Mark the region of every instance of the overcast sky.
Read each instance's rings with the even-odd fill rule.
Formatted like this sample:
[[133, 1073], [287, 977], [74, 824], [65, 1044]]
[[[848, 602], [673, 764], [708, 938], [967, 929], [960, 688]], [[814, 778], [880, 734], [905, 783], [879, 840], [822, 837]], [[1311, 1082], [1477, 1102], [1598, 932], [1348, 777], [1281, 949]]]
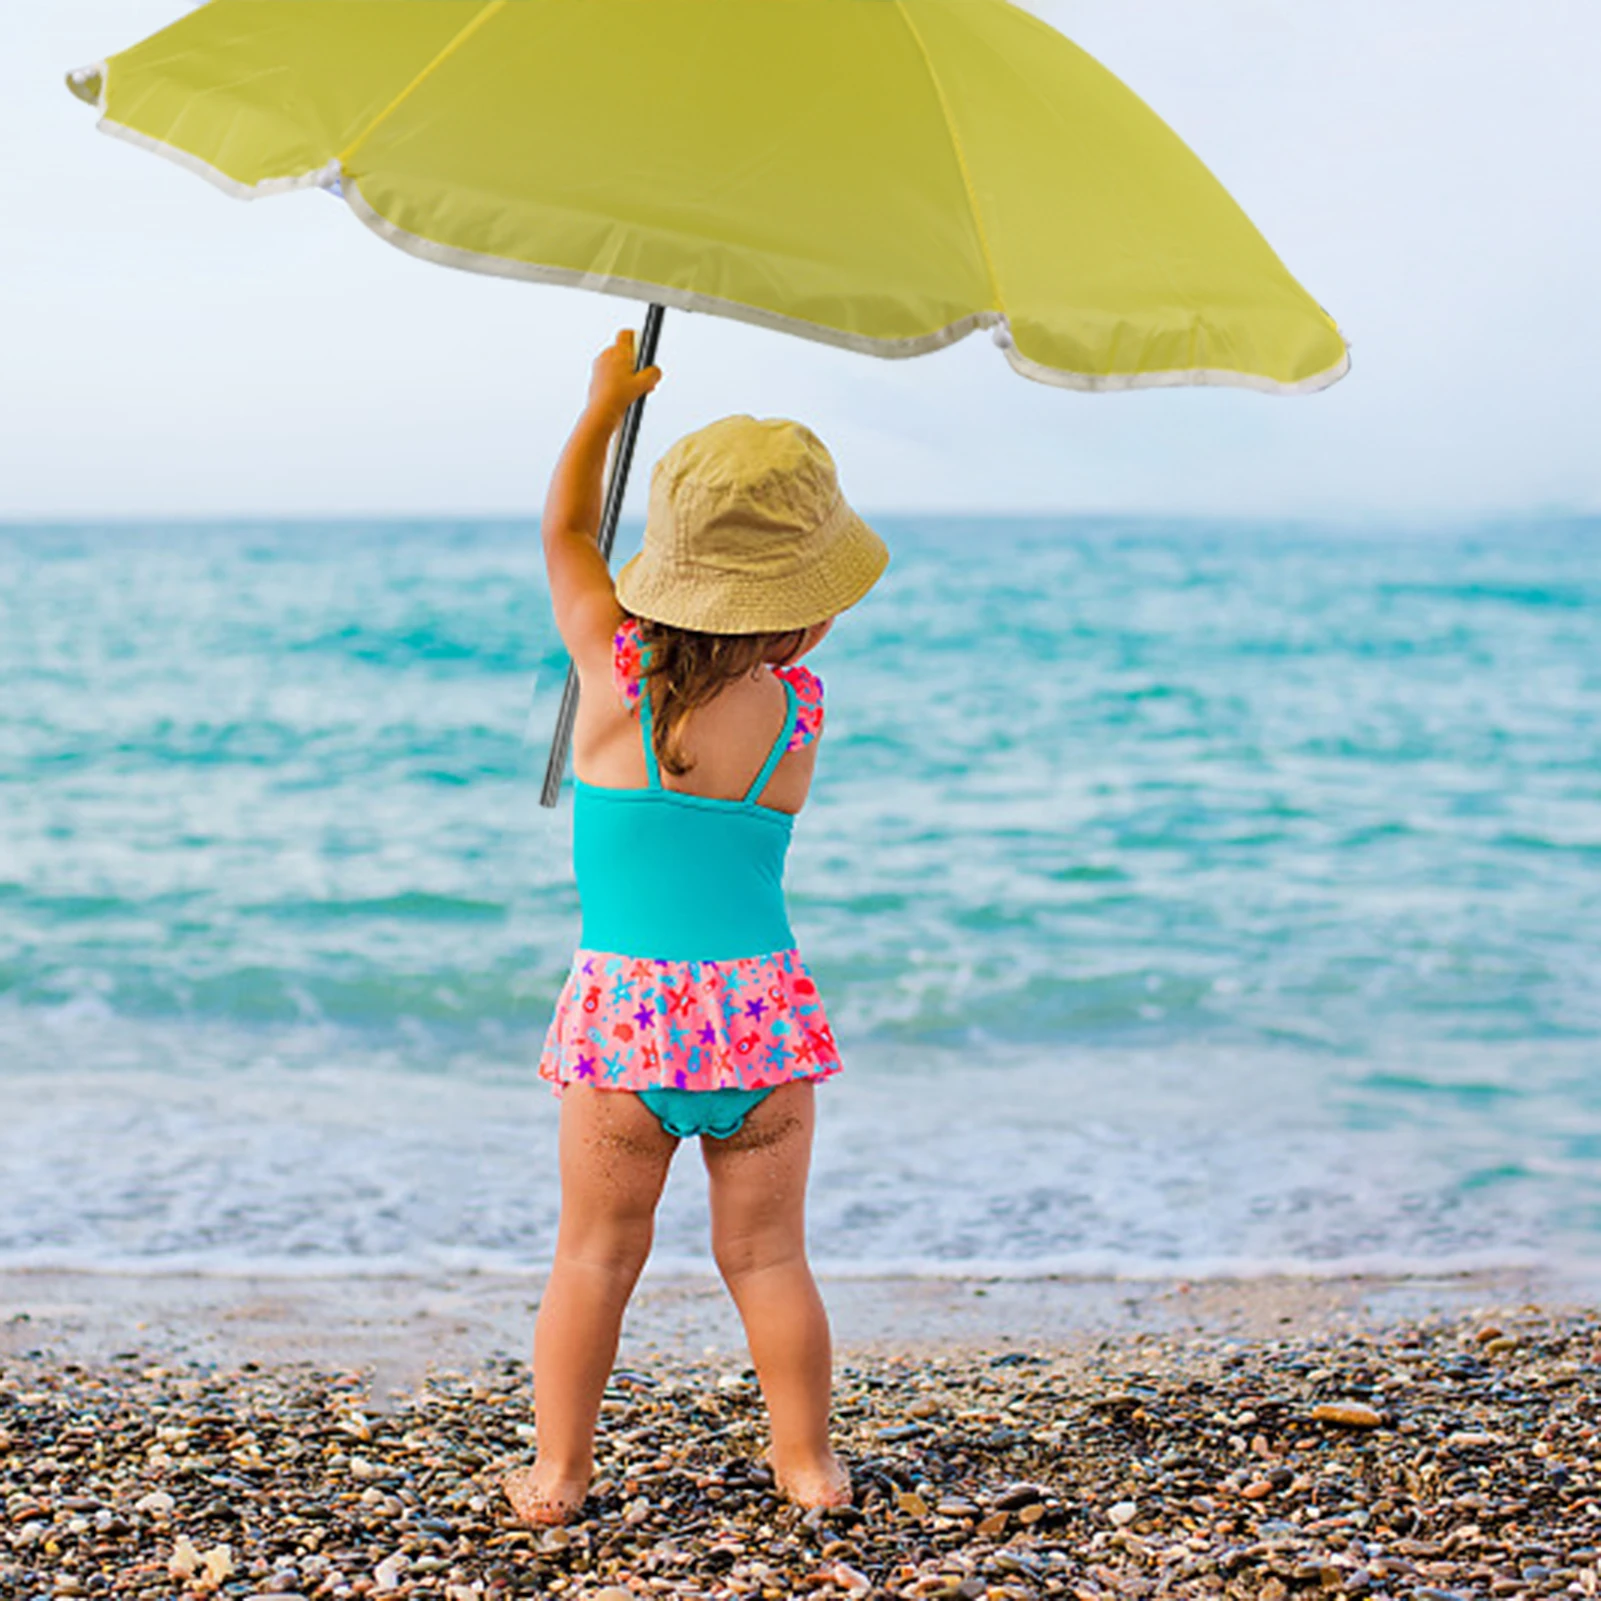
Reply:
[[[1328, 393], [1296, 400], [1223, 390], [1082, 396], [1022, 381], [984, 335], [916, 362], [882, 363], [705, 317], [669, 316], [662, 350], [670, 381], [651, 404], [643, 448], [653, 455], [680, 432], [730, 410], [801, 416], [833, 445], [850, 495], [867, 509], [1039, 509], [1406, 517], [1601, 508], [1596, 360], [1601, 343], [1601, 7], [1583, 0], [1039, 0], [1033, 7], [1105, 62], [1160, 112], [1208, 163], [1353, 343], [1354, 373]], [[420, 263], [382, 244], [337, 203], [315, 192], [243, 205], [166, 162], [95, 132], [93, 113], [63, 90], [63, 70], [123, 49], [179, 13], [181, 0], [53, 0], [5, 10], [0, 46], [0, 517], [323, 512], [529, 512], [581, 396], [592, 349], [635, 313], [626, 302], [480, 277]]]

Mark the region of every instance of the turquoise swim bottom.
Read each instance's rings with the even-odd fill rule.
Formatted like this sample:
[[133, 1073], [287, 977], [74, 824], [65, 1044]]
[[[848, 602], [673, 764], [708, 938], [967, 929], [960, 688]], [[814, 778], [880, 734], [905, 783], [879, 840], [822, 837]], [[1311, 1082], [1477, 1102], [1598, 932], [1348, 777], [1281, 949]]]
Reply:
[[677, 1138], [708, 1136], [721, 1139], [730, 1137], [740, 1129], [747, 1115], [773, 1091], [771, 1087], [755, 1090], [728, 1089], [694, 1090], [662, 1088], [639, 1091], [639, 1098], [658, 1120], [665, 1132]]

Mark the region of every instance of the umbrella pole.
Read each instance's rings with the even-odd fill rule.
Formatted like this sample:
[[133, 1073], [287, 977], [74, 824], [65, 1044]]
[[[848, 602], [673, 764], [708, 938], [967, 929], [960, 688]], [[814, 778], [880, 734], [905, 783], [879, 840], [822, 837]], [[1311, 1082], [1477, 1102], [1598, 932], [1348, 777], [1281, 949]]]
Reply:
[[[603, 557], [610, 560], [646, 399], [643, 395], [630, 406], [624, 418], [614, 453], [596, 542]], [[557, 717], [541, 793], [541, 804], [548, 809], [557, 805], [566, 767], [578, 702], [578, 682], [574, 666], [569, 662], [562, 698]], [[648, 307], [637, 349], [636, 371], [654, 364], [664, 313], [664, 306], [652, 302]]]

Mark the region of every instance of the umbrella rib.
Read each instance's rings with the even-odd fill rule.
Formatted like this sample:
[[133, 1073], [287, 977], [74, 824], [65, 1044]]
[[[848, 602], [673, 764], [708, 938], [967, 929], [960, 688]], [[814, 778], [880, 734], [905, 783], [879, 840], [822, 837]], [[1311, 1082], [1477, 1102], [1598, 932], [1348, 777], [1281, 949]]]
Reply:
[[1005, 316], [1006, 312], [998, 277], [971, 173], [944, 88], [925, 44], [903, 0], [896, 0], [896, 7], [921, 56], [938, 102], [966, 194], [995, 310]]
[[413, 78], [338, 154], [335, 159], [341, 169], [359, 146], [384, 122], [453, 54], [496, 13], [505, 7], [507, 0], [491, 0], [449, 40]]

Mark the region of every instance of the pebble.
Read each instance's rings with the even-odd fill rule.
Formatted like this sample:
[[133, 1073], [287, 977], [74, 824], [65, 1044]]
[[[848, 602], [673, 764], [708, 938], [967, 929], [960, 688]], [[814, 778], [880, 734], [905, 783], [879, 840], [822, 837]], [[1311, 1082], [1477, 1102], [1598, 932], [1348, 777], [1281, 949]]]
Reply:
[[200, 1571], [201, 1563], [200, 1553], [187, 1535], [179, 1535], [167, 1562], [168, 1577], [180, 1581], [187, 1581]]
[[1008, 1511], [1019, 1511], [1045, 1499], [1048, 1492], [1040, 1485], [1025, 1482], [1010, 1485], [994, 1498], [993, 1505], [997, 1510]]
[[1314, 1406], [1311, 1415], [1314, 1421], [1353, 1428], [1371, 1429], [1381, 1427], [1384, 1421], [1381, 1414], [1373, 1408], [1358, 1402], [1347, 1401], [1336, 1403], [1324, 1403]]
[[1138, 1514], [1136, 1502], [1125, 1500], [1113, 1504], [1107, 1511], [1107, 1517], [1116, 1526], [1120, 1528], [1125, 1527], [1134, 1521]]
[[396, 1552], [383, 1559], [373, 1570], [373, 1584], [379, 1592], [391, 1591], [400, 1588], [409, 1560], [403, 1553]]
[[231, 1545], [221, 1544], [205, 1552], [201, 1560], [202, 1579], [208, 1588], [218, 1589], [235, 1571]]
[[809, 1587], [833, 1585], [849, 1594], [857, 1595], [864, 1594], [872, 1588], [872, 1581], [859, 1570], [842, 1561], [835, 1561], [820, 1568], [801, 1581]]

